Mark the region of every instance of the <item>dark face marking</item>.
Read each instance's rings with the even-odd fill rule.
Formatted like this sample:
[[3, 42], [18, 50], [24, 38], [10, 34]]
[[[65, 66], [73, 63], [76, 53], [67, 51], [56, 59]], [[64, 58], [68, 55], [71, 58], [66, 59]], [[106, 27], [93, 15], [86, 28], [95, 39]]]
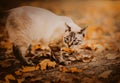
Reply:
[[73, 32], [69, 32], [67, 36], [64, 37], [64, 41], [67, 45], [69, 47], [76, 45], [79, 45], [82, 41], [84, 36], [85, 35], [81, 33], [80, 35], [77, 31], [77, 33]]

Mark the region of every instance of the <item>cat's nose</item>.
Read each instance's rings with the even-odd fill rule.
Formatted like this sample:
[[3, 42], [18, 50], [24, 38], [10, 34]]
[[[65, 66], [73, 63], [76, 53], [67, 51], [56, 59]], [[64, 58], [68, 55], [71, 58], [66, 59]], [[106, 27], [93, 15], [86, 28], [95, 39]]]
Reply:
[[68, 47], [70, 48], [73, 44], [73, 42], [69, 42]]

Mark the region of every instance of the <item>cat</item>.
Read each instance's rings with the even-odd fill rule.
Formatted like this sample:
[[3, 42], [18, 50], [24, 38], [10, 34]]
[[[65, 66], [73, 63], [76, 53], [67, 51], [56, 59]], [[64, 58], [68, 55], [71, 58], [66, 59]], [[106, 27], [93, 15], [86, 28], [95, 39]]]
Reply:
[[[84, 35], [85, 28], [82, 28], [80, 27], [72, 21], [72, 19], [66, 16], [60, 16], [55, 14], [48, 10], [41, 8], [29, 6], [23, 6], [15, 8], [9, 10], [9, 14], [7, 18], [6, 25], [6, 29], [7, 29], [10, 41], [13, 43], [13, 47], [17, 47], [16, 48], [20, 51], [16, 56], [17, 58], [19, 54], [19, 56], [25, 63], [29, 64], [33, 64], [33, 62], [27, 59], [29, 58], [24, 55], [26, 55], [26, 51], [30, 45], [40, 44], [40, 45], [42, 49], [46, 49], [50, 51], [52, 51], [51, 50], [50, 46], [59, 45], [71, 48], [73, 48], [76, 46], [81, 44], [83, 40], [85, 33]], [[61, 56], [61, 60], [59, 60], [59, 62], [63, 61]], [[13, 48], [13, 52], [14, 51], [16, 50]]]

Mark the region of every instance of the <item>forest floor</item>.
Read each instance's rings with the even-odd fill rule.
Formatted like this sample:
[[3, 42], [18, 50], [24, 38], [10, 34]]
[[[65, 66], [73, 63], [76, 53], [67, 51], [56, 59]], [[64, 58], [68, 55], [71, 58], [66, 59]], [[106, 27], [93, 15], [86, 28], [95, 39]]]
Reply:
[[21, 65], [20, 61], [18, 61], [15, 57], [12, 52], [12, 45], [9, 41], [4, 27], [1, 24], [0, 31], [0, 83], [120, 83], [120, 6], [120, 2], [118, 1], [101, 1], [103, 2], [95, 1], [96, 2], [90, 1], [83, 1], [85, 2], [80, 1], [76, 2], [70, 1], [71, 2], [65, 1], [51, 2], [47, 1], [43, 2], [40, 2], [36, 0], [37, 1], [25, 2], [19, 5], [29, 5], [33, 6], [42, 7], [50, 10], [59, 15], [63, 15], [71, 17], [79, 26], [83, 27], [88, 26], [85, 38], [85, 43], [82, 47], [83, 47], [83, 50], [89, 50], [89, 51], [93, 57], [92, 59], [87, 58], [87, 59], [80, 61], [76, 61], [66, 66], [62, 65], [58, 65], [56, 62], [48, 60], [48, 59], [43, 61], [40, 65], [42, 65], [42, 68], [39, 67], [39, 65], [34, 66], [25, 66]]

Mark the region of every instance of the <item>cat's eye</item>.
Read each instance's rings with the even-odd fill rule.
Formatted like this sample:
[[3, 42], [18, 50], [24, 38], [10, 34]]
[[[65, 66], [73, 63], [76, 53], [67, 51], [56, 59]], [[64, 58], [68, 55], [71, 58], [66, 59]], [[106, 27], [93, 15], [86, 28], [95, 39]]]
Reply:
[[77, 32], [78, 34], [82, 34], [82, 32]]
[[68, 38], [64, 38], [68, 41], [70, 39]]

